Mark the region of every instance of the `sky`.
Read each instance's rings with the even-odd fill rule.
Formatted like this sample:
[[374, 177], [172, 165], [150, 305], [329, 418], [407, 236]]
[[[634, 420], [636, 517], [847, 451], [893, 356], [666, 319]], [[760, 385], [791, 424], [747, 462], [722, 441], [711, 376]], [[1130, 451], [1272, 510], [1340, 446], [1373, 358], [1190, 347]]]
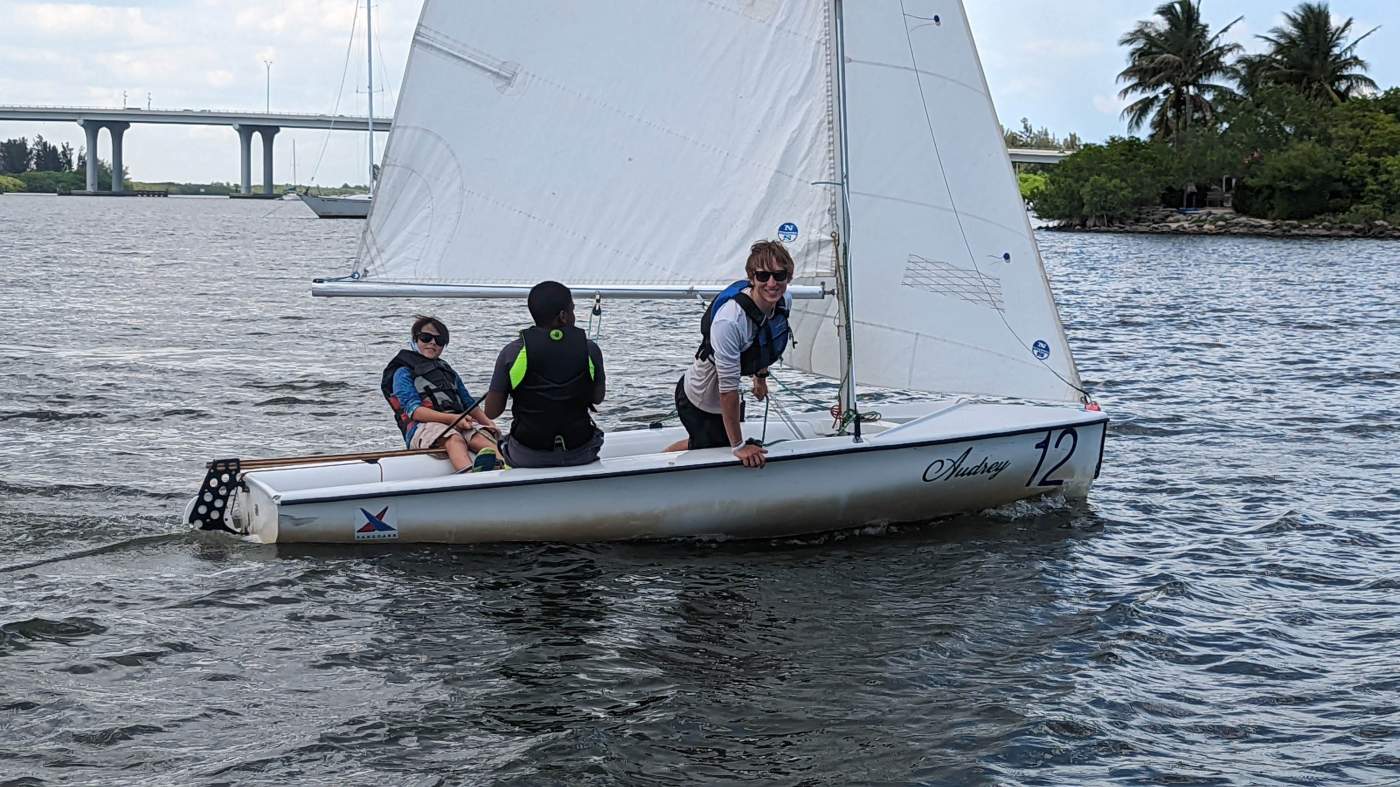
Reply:
[[[91, 0], [87, 2], [0, 0], [0, 104], [120, 107], [127, 106], [260, 111], [269, 103], [273, 111], [365, 113], [364, 0]], [[1116, 77], [1126, 63], [1117, 38], [1154, 12], [1159, 0], [964, 0], [1002, 124], [1018, 126], [1023, 117], [1062, 136], [1072, 131], [1090, 142], [1125, 133]], [[147, 181], [237, 181], [239, 168], [237, 135], [230, 127], [135, 125], [124, 135], [124, 160], [134, 179]], [[275, 179], [293, 181], [293, 148], [297, 182], [333, 185], [364, 182], [368, 156], [362, 134], [287, 129], [275, 138]], [[422, 0], [375, 0], [376, 115], [393, 106]], [[1333, 17], [1353, 17], [1355, 32], [1381, 26], [1357, 51], [1371, 64], [1370, 74], [1383, 88], [1400, 84], [1400, 3], [1396, 0], [1332, 0]], [[1227, 37], [1256, 52], [1263, 46], [1255, 37], [1281, 22], [1294, 0], [1203, 0], [1204, 17], [1216, 28], [1243, 14]], [[41, 134], [53, 143], [84, 144], [78, 124], [0, 123], [0, 139]], [[261, 179], [260, 141], [254, 141], [254, 181]], [[99, 157], [111, 158], [106, 133], [99, 142]]]

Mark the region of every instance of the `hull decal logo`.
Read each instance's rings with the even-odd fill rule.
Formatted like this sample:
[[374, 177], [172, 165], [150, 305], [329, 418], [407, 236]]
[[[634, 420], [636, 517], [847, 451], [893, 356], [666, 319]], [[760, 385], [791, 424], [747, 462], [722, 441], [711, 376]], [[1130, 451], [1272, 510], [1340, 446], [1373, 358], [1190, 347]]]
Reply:
[[923, 474], [923, 480], [927, 482], [944, 481], [981, 476], [985, 476], [987, 480], [995, 480], [1010, 464], [1009, 460], [994, 460], [985, 456], [975, 465], [968, 465], [968, 459], [973, 449], [969, 446], [961, 455], [954, 459], [942, 458], [935, 460], [928, 465]]
[[356, 541], [367, 541], [396, 540], [399, 536], [398, 530], [387, 521], [390, 506], [386, 506], [376, 514], [363, 508], [359, 509], [365, 521], [355, 532], [354, 536]]

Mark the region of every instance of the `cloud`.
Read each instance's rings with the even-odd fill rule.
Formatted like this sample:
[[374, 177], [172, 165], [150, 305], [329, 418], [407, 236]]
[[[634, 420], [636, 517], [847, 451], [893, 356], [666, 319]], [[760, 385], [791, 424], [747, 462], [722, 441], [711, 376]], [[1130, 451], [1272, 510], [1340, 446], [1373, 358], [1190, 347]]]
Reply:
[[16, 3], [12, 8], [7, 27], [15, 31], [41, 36], [59, 36], [66, 40], [119, 39], [128, 44], [150, 44], [173, 40], [174, 36], [147, 20], [142, 8], [121, 8], [79, 3]]
[[1095, 110], [1101, 113], [1117, 117], [1127, 105], [1127, 101], [1116, 96], [1096, 95], [1092, 97], [1092, 104]]
[[1060, 58], [1080, 58], [1097, 56], [1107, 51], [1107, 47], [1102, 41], [1090, 39], [1040, 39], [1025, 41], [1022, 45], [1022, 54], [1037, 57]]
[[205, 82], [209, 85], [215, 87], [225, 87], [231, 85], [235, 80], [235, 75], [230, 71], [226, 69], [218, 69], [209, 71], [205, 73]]

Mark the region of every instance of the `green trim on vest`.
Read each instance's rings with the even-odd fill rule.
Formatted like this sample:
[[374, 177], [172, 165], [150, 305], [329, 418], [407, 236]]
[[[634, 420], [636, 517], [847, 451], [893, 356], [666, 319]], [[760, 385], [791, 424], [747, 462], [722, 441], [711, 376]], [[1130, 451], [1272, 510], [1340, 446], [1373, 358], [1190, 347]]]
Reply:
[[527, 371], [528, 361], [526, 348], [522, 339], [522, 346], [510, 369], [510, 381], [512, 390], [517, 389], [525, 376]]
[[590, 354], [588, 361], [588, 368], [590, 380], [596, 380], [595, 366]]

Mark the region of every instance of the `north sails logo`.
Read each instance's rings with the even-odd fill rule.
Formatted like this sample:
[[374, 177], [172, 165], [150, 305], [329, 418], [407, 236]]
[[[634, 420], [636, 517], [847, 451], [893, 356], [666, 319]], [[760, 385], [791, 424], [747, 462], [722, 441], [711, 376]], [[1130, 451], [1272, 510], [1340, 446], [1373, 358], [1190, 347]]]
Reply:
[[399, 536], [397, 529], [390, 525], [386, 520], [389, 509], [388, 505], [374, 515], [364, 508], [359, 509], [367, 521], [355, 532], [355, 541], [370, 540], [396, 540]]

